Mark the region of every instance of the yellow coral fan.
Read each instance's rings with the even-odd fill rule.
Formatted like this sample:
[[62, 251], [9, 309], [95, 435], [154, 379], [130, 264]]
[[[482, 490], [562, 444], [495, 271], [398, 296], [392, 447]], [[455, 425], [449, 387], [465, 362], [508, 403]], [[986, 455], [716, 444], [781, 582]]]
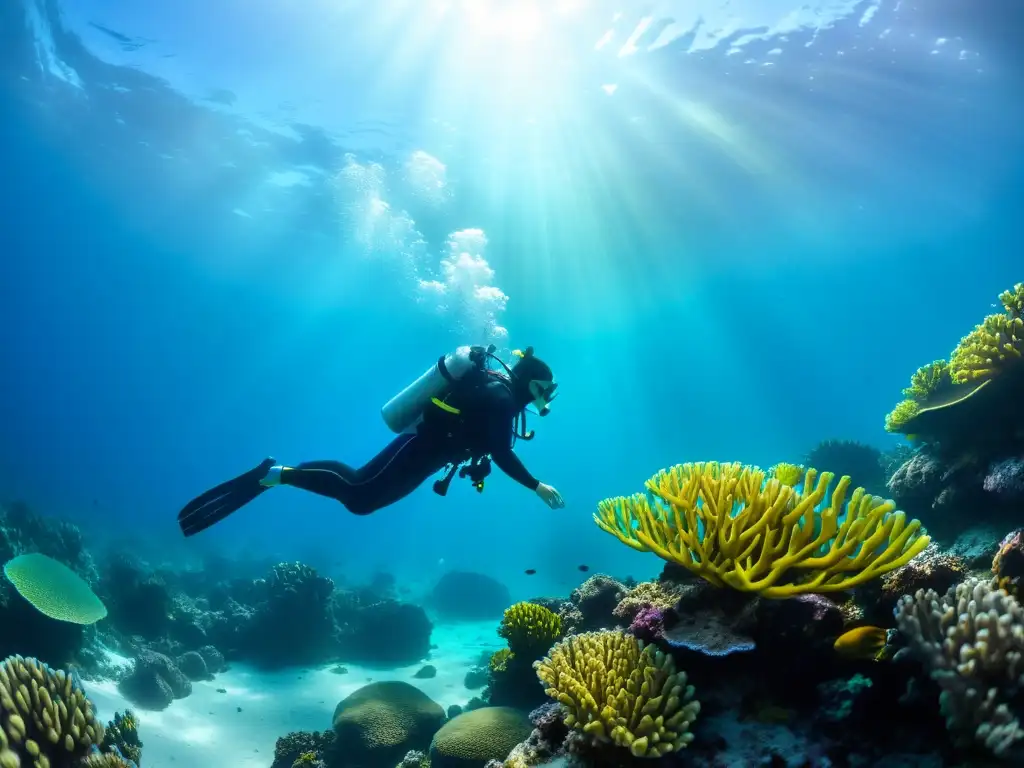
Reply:
[[770, 470], [771, 475], [784, 484], [790, 486], [795, 486], [804, 478], [804, 467], [790, 463], [780, 462], [772, 467]]
[[898, 432], [912, 419], [917, 416], [920, 410], [920, 404], [914, 400], [909, 399], [899, 402], [892, 411], [886, 416], [885, 423], [885, 430], [891, 432]]
[[943, 389], [952, 383], [949, 363], [944, 360], [937, 360], [919, 368], [912, 376], [910, 386], [903, 390], [904, 396], [918, 402], [924, 402], [934, 393]]
[[954, 382], [961, 383], [990, 378], [1009, 365], [1020, 362], [1024, 354], [1024, 320], [1009, 313], [989, 315], [970, 333], [962, 339], [952, 354], [950, 363], [951, 375]]
[[561, 619], [557, 614], [538, 604], [527, 602], [520, 602], [506, 609], [498, 631], [499, 635], [507, 640], [513, 654], [535, 658], [547, 651], [562, 635]]
[[1000, 294], [999, 298], [1005, 309], [1010, 315], [1016, 318], [1021, 318], [1024, 314], [1024, 283], [1018, 283], [1011, 289]]
[[645, 484], [655, 498], [653, 505], [644, 494], [602, 500], [594, 517], [598, 526], [635, 550], [654, 552], [665, 560], [683, 566], [713, 584], [777, 599], [803, 593], [842, 591], [857, 586], [909, 562], [930, 543], [917, 520], [908, 521], [893, 503], [855, 489], [846, 502], [850, 478], [844, 475], [823, 507], [834, 474], [808, 468], [800, 492], [774, 479], [766, 479], [764, 471], [737, 463], [687, 463], [658, 473]]
[[566, 707], [565, 725], [580, 730], [598, 742], [609, 742], [629, 749], [634, 756], [655, 758], [683, 749], [694, 738], [688, 730], [700, 711], [699, 702], [693, 700], [693, 687], [688, 685], [685, 673], [675, 669], [672, 657], [632, 636], [613, 630], [571, 636], [554, 647], [548, 656], [534, 664], [539, 678], [546, 687], [546, 694]]

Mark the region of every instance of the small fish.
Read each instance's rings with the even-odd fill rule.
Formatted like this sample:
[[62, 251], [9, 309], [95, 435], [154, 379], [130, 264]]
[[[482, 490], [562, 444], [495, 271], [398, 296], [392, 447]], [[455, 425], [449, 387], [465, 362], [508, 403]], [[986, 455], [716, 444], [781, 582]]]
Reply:
[[582, 564], [578, 566], [578, 570], [582, 572], [587, 572], [590, 570], [589, 566], [585, 564]]
[[524, 571], [525, 575], [531, 576], [536, 574], [537, 573], [536, 569], [527, 569]]
[[872, 626], [862, 626], [850, 630], [841, 635], [834, 643], [834, 649], [842, 656], [853, 659], [868, 659], [883, 660], [887, 654], [888, 629]]

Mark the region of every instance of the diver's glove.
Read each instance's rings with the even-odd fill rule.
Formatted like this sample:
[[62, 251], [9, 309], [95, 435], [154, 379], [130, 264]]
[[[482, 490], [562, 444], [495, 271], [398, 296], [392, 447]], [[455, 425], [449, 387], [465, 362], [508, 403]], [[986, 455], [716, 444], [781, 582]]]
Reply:
[[565, 506], [563, 498], [557, 490], [553, 487], [540, 482], [535, 491], [536, 493], [550, 508], [555, 509], [563, 508]]

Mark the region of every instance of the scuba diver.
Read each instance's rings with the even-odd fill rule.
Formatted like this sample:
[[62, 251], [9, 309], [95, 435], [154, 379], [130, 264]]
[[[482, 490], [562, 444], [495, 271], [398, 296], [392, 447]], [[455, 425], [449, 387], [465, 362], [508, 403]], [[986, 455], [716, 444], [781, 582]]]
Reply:
[[[495, 346], [464, 346], [438, 359], [427, 371], [382, 407], [384, 423], [398, 436], [365, 465], [357, 469], [333, 460], [304, 462], [293, 467], [280, 465], [272, 458], [265, 459], [259, 466], [198, 496], [182, 509], [177, 518], [184, 536], [193, 536], [227, 517], [269, 489], [283, 484], [335, 499], [356, 515], [367, 515], [406, 497], [432, 475], [448, 467], [443, 478], [434, 483], [434, 491], [444, 497], [455, 474], [469, 478], [477, 492], [482, 492], [492, 461], [508, 476], [535, 493], [552, 509], [565, 507], [559, 491], [532, 476], [512, 449], [517, 439], [531, 440], [535, 433], [526, 430], [526, 408], [532, 405], [540, 416], [547, 416], [557, 388], [551, 368], [533, 354], [532, 347], [512, 353], [520, 359], [511, 368], [495, 355]], [[502, 370], [491, 369], [489, 360], [498, 361]]]

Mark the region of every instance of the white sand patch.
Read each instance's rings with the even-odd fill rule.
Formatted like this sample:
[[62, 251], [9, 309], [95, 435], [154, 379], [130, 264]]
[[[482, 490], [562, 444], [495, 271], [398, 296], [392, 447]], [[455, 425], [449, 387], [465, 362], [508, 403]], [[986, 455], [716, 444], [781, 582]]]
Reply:
[[[330, 671], [335, 665], [313, 668], [296, 668], [268, 673], [237, 663], [211, 681], [194, 682], [192, 694], [157, 712], [136, 709], [145, 768], [223, 768], [269, 768], [273, 760], [276, 739], [292, 731], [319, 731], [329, 728], [335, 706], [342, 699], [370, 681], [399, 680], [415, 685], [446, 709], [453, 704], [463, 705], [478, 692], [464, 688], [464, 676], [483, 653], [499, 649], [504, 642], [496, 634], [496, 622], [435, 626], [432, 639], [437, 646], [427, 661], [438, 669], [436, 677], [422, 680], [412, 677], [424, 663], [390, 669], [377, 669], [345, 663], [348, 673], [340, 675]], [[86, 691], [105, 723], [114, 713], [131, 707], [112, 682], [85, 682]]]

